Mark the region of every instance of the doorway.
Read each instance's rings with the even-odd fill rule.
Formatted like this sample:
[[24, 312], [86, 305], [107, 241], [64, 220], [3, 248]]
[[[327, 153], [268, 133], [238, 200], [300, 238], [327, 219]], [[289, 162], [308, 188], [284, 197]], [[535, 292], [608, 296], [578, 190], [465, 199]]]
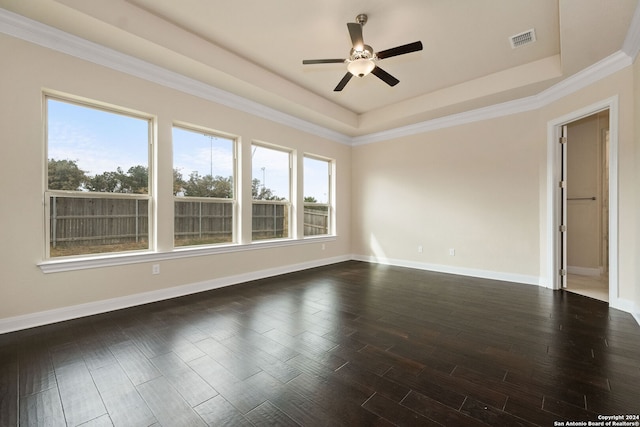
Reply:
[[566, 228], [566, 253], [563, 257], [566, 271], [565, 290], [607, 302], [609, 298], [608, 261], [608, 233], [609, 223], [608, 206], [609, 196], [608, 192], [609, 176], [609, 110], [605, 110], [566, 124], [564, 128], [566, 148], [562, 151], [567, 155], [562, 167], [566, 168], [563, 204], [567, 212], [564, 217]]
[[614, 97], [548, 123], [549, 162], [548, 187], [549, 238], [547, 263], [549, 270], [548, 281], [553, 289], [564, 289], [611, 303], [616, 301], [618, 293], [617, 254], [617, 111], [618, 98]]

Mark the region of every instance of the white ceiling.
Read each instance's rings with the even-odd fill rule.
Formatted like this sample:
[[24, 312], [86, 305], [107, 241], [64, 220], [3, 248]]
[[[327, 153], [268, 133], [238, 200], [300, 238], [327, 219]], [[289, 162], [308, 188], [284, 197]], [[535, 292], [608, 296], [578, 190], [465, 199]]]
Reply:
[[[188, 76], [294, 116], [350, 136], [362, 135], [536, 94], [621, 49], [638, 0], [326, 0], [319, 1], [208, 0], [0, 0], [0, 6], [78, 36]], [[346, 64], [301, 65], [303, 59], [347, 58], [351, 45], [346, 23], [353, 22], [358, 13], [366, 13], [370, 19], [363, 29], [365, 42], [378, 51], [420, 40], [424, 46], [423, 51], [381, 60], [378, 65], [401, 81], [391, 88], [373, 75], [352, 79], [341, 93], [332, 91], [346, 72]], [[537, 42], [512, 50], [508, 37], [535, 28]]]

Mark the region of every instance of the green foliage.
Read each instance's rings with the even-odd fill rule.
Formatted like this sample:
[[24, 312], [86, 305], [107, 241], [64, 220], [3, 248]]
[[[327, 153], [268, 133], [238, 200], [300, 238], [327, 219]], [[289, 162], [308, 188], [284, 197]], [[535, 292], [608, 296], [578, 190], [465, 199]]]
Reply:
[[119, 166], [115, 172], [107, 172], [88, 178], [85, 183], [85, 188], [90, 191], [99, 192], [127, 193], [142, 194], [148, 193], [148, 168], [140, 165], [132, 167], [125, 173]]
[[123, 188], [127, 191], [123, 191], [129, 193], [144, 194], [148, 193], [148, 185], [149, 179], [148, 172], [148, 168], [140, 165], [131, 167], [128, 171], [125, 179]]
[[[198, 197], [233, 198], [233, 182], [231, 177], [226, 178], [221, 176], [212, 177], [211, 175], [206, 175], [202, 176], [195, 172], [191, 173], [188, 181], [182, 181], [181, 176], [178, 171], [174, 171], [174, 192], [178, 186], [185, 196]], [[180, 186], [176, 185], [176, 172], [180, 177]]]
[[[91, 177], [87, 176], [85, 171], [80, 170], [75, 161], [49, 159], [49, 190], [67, 190], [99, 192], [148, 194], [149, 183], [148, 168], [140, 165], [130, 167], [126, 173], [119, 167], [114, 171], [106, 171]], [[202, 176], [195, 172], [189, 174], [189, 179], [185, 181], [180, 171], [174, 168], [173, 173], [174, 180], [173, 189], [173, 195], [181, 194], [185, 196], [198, 197], [233, 198], [233, 177], [227, 177], [206, 175]], [[272, 190], [261, 185], [261, 181], [253, 178], [252, 185], [252, 196], [254, 200], [285, 200], [285, 198], [274, 195]], [[304, 202], [316, 202], [314, 197], [306, 197]]]
[[118, 189], [120, 185], [120, 180], [118, 172], [105, 172], [88, 179], [85, 183], [85, 187], [88, 191], [101, 192], [119, 192]]
[[255, 200], [271, 200], [275, 201], [284, 200], [286, 199], [283, 197], [279, 197], [274, 195], [272, 190], [261, 185], [261, 180], [253, 178], [252, 183], [252, 198]]
[[79, 190], [87, 178], [86, 173], [78, 167], [75, 161], [69, 160], [61, 160], [49, 159], [48, 164], [48, 188], [51, 190]]
[[119, 166], [116, 171], [105, 172], [91, 177], [78, 167], [76, 161], [70, 160], [61, 160], [49, 159], [48, 164], [48, 189], [53, 190], [89, 191], [96, 192], [129, 193], [144, 194], [148, 193], [148, 168], [140, 165], [133, 166], [125, 173]]
[[182, 192], [185, 184], [182, 175], [179, 170], [174, 168], [173, 171], [173, 195], [175, 196]]
[[317, 199], [315, 197], [311, 196], [305, 196], [303, 201], [306, 203], [317, 203]]

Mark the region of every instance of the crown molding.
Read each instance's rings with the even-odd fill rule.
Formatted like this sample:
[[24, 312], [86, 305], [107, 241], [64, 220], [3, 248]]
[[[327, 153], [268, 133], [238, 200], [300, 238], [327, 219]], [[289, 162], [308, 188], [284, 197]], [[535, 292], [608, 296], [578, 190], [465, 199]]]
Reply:
[[23, 16], [0, 8], [0, 32], [60, 52], [177, 90], [314, 135], [343, 144], [355, 146], [368, 144], [494, 118], [501, 117], [541, 108], [602, 79], [631, 65], [640, 50], [640, 6], [635, 12], [622, 49], [597, 63], [567, 78], [538, 94], [519, 99], [392, 129], [356, 137], [351, 137], [344, 134], [293, 116], [164, 68], [89, 41]]
[[351, 137], [282, 112], [175, 72], [76, 36], [7, 10], [0, 8], [0, 32], [59, 52], [103, 66], [170, 88], [247, 113], [296, 129], [347, 145], [351, 144]]
[[598, 62], [588, 67], [560, 82], [535, 96], [540, 107], [545, 106], [599, 81], [633, 64], [633, 60], [625, 51], [620, 50]]
[[428, 132], [436, 130], [510, 115], [538, 109], [550, 104], [590, 85], [633, 64], [633, 60], [626, 52], [619, 51], [565, 79], [549, 88], [535, 95], [443, 117], [389, 130], [352, 138], [352, 145], [357, 146]]
[[535, 96], [532, 96], [473, 110], [467, 111], [397, 128], [352, 138], [352, 145], [356, 146], [385, 141], [387, 140], [429, 132], [437, 130], [475, 122], [510, 115], [539, 108], [535, 100]]

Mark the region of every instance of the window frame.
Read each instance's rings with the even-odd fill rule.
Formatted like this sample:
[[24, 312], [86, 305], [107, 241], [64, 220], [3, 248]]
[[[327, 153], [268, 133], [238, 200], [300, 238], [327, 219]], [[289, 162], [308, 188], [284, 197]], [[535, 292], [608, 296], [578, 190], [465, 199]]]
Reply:
[[[302, 178], [303, 196], [302, 203], [304, 216], [304, 209], [308, 206], [313, 206], [326, 207], [328, 219], [327, 234], [305, 235], [303, 223], [303, 239], [310, 239], [331, 236], [335, 236], [335, 201], [334, 197], [335, 193], [335, 159], [330, 158], [310, 153], [303, 153], [303, 169]], [[327, 172], [328, 187], [327, 202], [325, 203], [304, 202], [305, 182], [304, 158], [320, 161], [327, 162], [328, 174]]]
[[[293, 216], [294, 208], [293, 210], [294, 187], [293, 183], [294, 175], [294, 169], [295, 149], [287, 147], [256, 140], [251, 141], [251, 150], [253, 154], [253, 146], [286, 153], [288, 157], [288, 193], [285, 200], [274, 200], [254, 199], [251, 193], [251, 209], [250, 222], [251, 226], [250, 241], [253, 244], [259, 244], [265, 242], [276, 242], [284, 240], [291, 240], [295, 238], [295, 220]], [[254, 220], [253, 209], [255, 204], [270, 205], [283, 205], [288, 219], [287, 235], [282, 237], [259, 239], [254, 239], [253, 218]], [[253, 174], [253, 169], [254, 163], [252, 154], [250, 167], [251, 169], [251, 185], [252, 187], [254, 178]]]
[[[156, 248], [154, 197], [155, 191], [155, 173], [154, 156], [156, 133], [156, 116], [128, 108], [82, 97], [67, 94], [55, 91], [46, 90], [42, 92], [43, 110], [43, 131], [44, 141], [43, 171], [44, 241], [44, 262], [59, 261], [101, 257], [117, 257], [126, 254], [137, 254], [153, 252]], [[148, 172], [147, 193], [124, 193], [98, 192], [71, 190], [49, 190], [49, 173], [48, 169], [49, 161], [49, 100], [70, 104], [76, 106], [146, 121], [147, 125], [147, 168]], [[148, 234], [148, 244], [146, 249], [121, 251], [88, 253], [51, 257], [51, 197], [138, 200], [143, 200], [147, 202]]]
[[[324, 156], [309, 154], [309, 156], [332, 162], [331, 200], [332, 215], [331, 219], [332, 229], [330, 234], [305, 237], [301, 226], [303, 197], [301, 189], [304, 178], [299, 174], [303, 169], [303, 162], [297, 149], [253, 139], [250, 144], [243, 144], [241, 136], [213, 130], [216, 135], [235, 140], [234, 184], [235, 206], [233, 229], [236, 243], [230, 244], [185, 246], [177, 248], [169, 245], [160, 250], [158, 244], [173, 238], [174, 228], [158, 230], [158, 211], [168, 213], [169, 206], [174, 206], [174, 197], [169, 201], [159, 195], [158, 178], [159, 173], [166, 174], [158, 169], [158, 126], [167, 124], [169, 129], [174, 126], [201, 131], [200, 126], [168, 119], [166, 123], [159, 120], [157, 115], [44, 87], [41, 92], [41, 161], [43, 209], [42, 217], [42, 258], [36, 264], [44, 274], [136, 264], [148, 264], [168, 260], [188, 259], [197, 256], [238, 253], [256, 250], [274, 249], [292, 246], [306, 246], [310, 244], [323, 244], [337, 240], [335, 199], [336, 195], [335, 160]], [[148, 126], [147, 131], [148, 186], [146, 194], [94, 192], [71, 190], [48, 190], [49, 121], [47, 109], [49, 98], [87, 108], [145, 120]], [[148, 223], [148, 243], [146, 248], [128, 251], [88, 253], [75, 255], [50, 257], [50, 195], [69, 197], [143, 199], [148, 201], [147, 219]], [[287, 153], [289, 160], [288, 196], [286, 201], [255, 200], [259, 203], [281, 203], [286, 205], [289, 224], [287, 237], [252, 240], [252, 210], [247, 208], [246, 202], [253, 204], [252, 183], [244, 181], [253, 175], [250, 149], [252, 144]], [[161, 153], [167, 154], [166, 147]]]
[[[208, 136], [223, 138], [232, 141], [232, 154], [233, 158], [232, 173], [232, 198], [207, 197], [187, 196], [179, 196], [173, 195], [173, 203], [174, 209], [173, 218], [174, 224], [176, 216], [175, 211], [175, 202], [182, 201], [188, 200], [192, 201], [231, 203], [232, 207], [232, 238], [230, 242], [226, 242], [192, 245], [176, 246], [176, 233], [174, 225], [173, 237], [173, 251], [188, 250], [229, 245], [235, 245], [239, 244], [239, 207], [238, 198], [240, 185], [239, 184], [238, 152], [239, 146], [239, 136], [184, 122], [174, 121], [172, 125], [172, 158], [175, 154], [175, 145], [176, 143], [173, 132], [174, 128], [196, 133], [202, 133]], [[175, 168], [172, 160], [172, 173]]]

